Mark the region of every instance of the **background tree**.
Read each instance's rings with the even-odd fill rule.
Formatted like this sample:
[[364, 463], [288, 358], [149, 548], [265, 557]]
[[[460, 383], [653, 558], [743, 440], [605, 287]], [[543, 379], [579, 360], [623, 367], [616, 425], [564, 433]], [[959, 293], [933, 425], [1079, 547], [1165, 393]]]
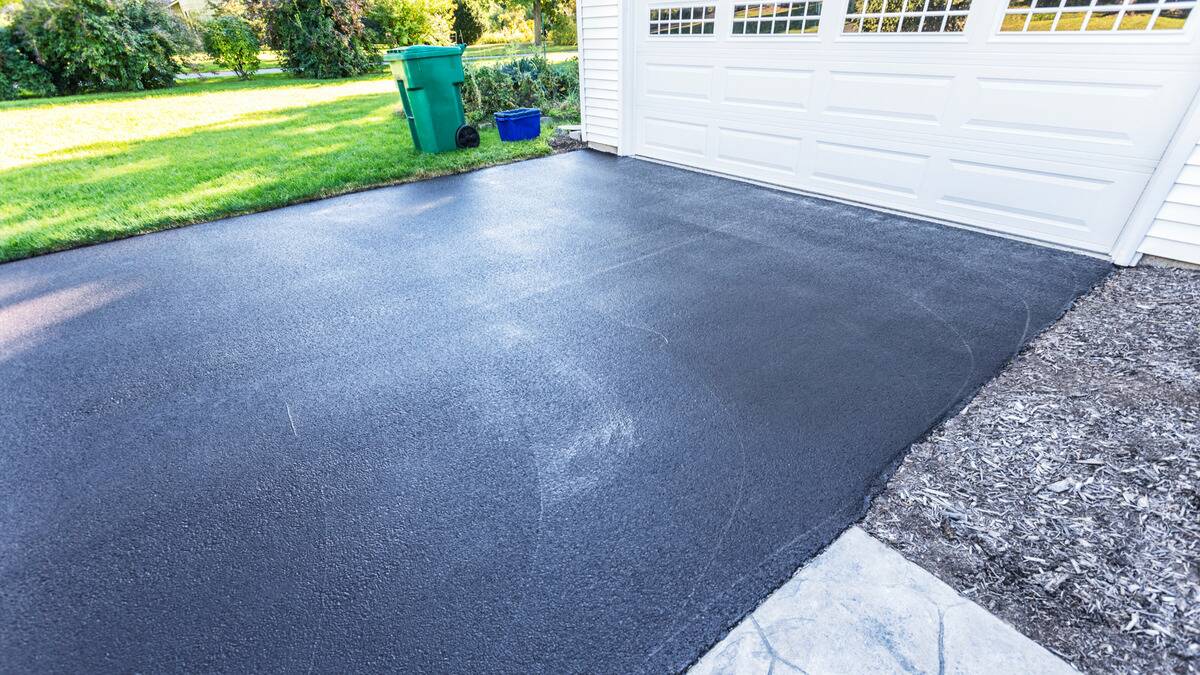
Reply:
[[273, 0], [209, 0], [207, 4], [210, 17], [233, 16], [243, 19], [252, 29], [256, 38], [261, 45], [268, 42], [267, 26], [268, 20], [268, 15], [272, 8]]
[[577, 45], [576, 0], [558, 0], [555, 4], [554, 11], [547, 14], [547, 37], [551, 44], [558, 45]]
[[224, 13], [203, 24], [202, 29], [202, 40], [205, 51], [220, 65], [233, 71], [241, 79], [248, 79], [262, 66], [258, 57], [260, 43], [250, 23], [244, 18]]
[[405, 46], [417, 44], [449, 45], [452, 41], [452, 28], [455, 10], [454, 0], [373, 0], [368, 8], [365, 21], [375, 42], [395, 46]]
[[159, 0], [31, 0], [20, 5], [12, 17], [12, 43], [34, 63], [47, 73], [59, 94], [148, 89], [172, 86], [176, 75], [183, 70], [182, 56], [197, 47], [194, 34]]
[[362, 0], [276, 0], [267, 11], [267, 30], [270, 46], [278, 52], [284, 69], [298, 76], [323, 79], [355, 76], [379, 67], [380, 59], [363, 23], [364, 7]]
[[552, 23], [556, 18], [566, 16], [574, 17], [575, 4], [574, 0], [510, 0], [511, 4], [525, 7], [534, 22], [534, 42], [538, 45], [543, 44], [547, 32], [548, 24]]
[[454, 12], [453, 30], [458, 41], [464, 44], [474, 44], [482, 37], [486, 28], [486, 20], [487, 12], [480, 0], [458, 0], [457, 6]]
[[26, 97], [49, 96], [54, 94], [55, 90], [49, 74], [37, 65], [15, 45], [11, 31], [6, 28], [0, 28], [0, 101]]

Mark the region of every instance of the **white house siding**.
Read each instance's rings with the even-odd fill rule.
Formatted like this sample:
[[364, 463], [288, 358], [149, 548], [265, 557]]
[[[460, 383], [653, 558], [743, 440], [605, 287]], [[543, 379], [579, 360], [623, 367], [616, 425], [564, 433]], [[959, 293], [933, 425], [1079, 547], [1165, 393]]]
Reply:
[[620, 3], [616, 0], [578, 0], [577, 16], [580, 53], [580, 92], [584, 141], [617, 148], [620, 136], [620, 104], [619, 73], [620, 51], [619, 23]]
[[1193, 150], [1161, 207], [1145, 239], [1138, 249], [1143, 253], [1192, 263], [1200, 264], [1200, 143]]

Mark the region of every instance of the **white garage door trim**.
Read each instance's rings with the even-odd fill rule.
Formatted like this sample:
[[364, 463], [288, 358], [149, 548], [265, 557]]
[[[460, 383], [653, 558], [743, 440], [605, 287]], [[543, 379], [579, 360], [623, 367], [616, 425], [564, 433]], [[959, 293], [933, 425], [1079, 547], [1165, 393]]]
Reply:
[[[1200, 62], [1194, 17], [1182, 31], [1158, 34], [1003, 34], [997, 30], [1009, 10], [1001, 0], [974, 0], [964, 32], [956, 34], [844, 35], [845, 3], [824, 6], [817, 35], [732, 37], [734, 1], [657, 3], [629, 0], [624, 8], [622, 151], [692, 168], [1100, 254], [1109, 254], [1181, 117], [1200, 85]], [[650, 7], [716, 6], [711, 34], [649, 37]]]

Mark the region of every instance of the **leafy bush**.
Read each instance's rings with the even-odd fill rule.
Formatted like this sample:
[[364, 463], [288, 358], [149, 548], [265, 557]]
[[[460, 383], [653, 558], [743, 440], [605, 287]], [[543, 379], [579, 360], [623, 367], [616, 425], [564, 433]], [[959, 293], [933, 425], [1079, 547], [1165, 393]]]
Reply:
[[206, 52], [220, 65], [234, 71], [240, 79], [248, 79], [262, 66], [258, 56], [260, 44], [250, 23], [241, 17], [226, 14], [218, 16], [203, 25], [203, 45]]
[[289, 72], [301, 76], [321, 79], [353, 76], [371, 71], [380, 65], [380, 58], [371, 42], [363, 22], [364, 9], [362, 0], [280, 0], [271, 6], [268, 18], [268, 30], [271, 46], [280, 54], [282, 67]]
[[520, 107], [537, 107], [550, 117], [574, 120], [579, 118], [579, 96], [578, 61], [574, 59], [552, 65], [540, 57], [521, 59], [494, 66], [468, 66], [463, 88], [464, 108], [469, 122], [477, 125], [490, 122], [495, 112]]
[[464, 44], [474, 44], [481, 38], [486, 28], [486, 9], [479, 0], [458, 0], [453, 19], [453, 30], [457, 41]]
[[51, 96], [56, 92], [48, 74], [33, 62], [13, 44], [13, 36], [8, 29], [0, 28], [0, 100], [8, 100], [25, 97]]
[[29, 0], [14, 14], [12, 28], [16, 46], [49, 75], [57, 92], [61, 94], [150, 89], [171, 86], [182, 67], [181, 56], [191, 51], [195, 42], [194, 34], [158, 0]]
[[452, 25], [454, 20], [455, 0], [372, 0], [367, 12], [367, 22], [377, 42], [393, 46], [406, 46], [416, 44], [449, 45], [452, 41]]

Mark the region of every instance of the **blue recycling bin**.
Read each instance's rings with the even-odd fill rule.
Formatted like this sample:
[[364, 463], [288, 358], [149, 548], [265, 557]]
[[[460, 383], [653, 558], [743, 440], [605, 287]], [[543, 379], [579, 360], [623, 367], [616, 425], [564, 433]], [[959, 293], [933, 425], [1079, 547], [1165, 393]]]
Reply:
[[519, 108], [495, 113], [494, 117], [501, 141], [518, 141], [536, 138], [540, 135], [540, 126], [541, 110], [534, 108]]

